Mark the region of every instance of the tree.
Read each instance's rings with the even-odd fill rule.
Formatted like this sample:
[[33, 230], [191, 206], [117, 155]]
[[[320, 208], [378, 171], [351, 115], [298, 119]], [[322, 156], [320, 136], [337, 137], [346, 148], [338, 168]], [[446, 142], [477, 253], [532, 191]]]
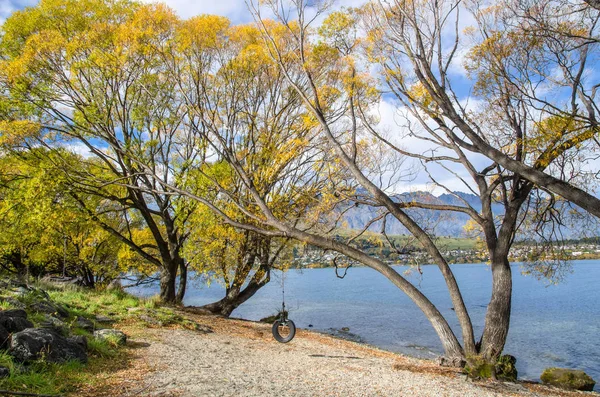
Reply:
[[[174, 44], [163, 52], [186, 108], [190, 128], [201, 145], [188, 150], [195, 151], [201, 150], [204, 161], [192, 167], [178, 191], [184, 195], [203, 204], [191, 218], [190, 235], [186, 250], [188, 259], [196, 271], [209, 272], [225, 284], [226, 297], [204, 307], [214, 312], [228, 315], [270, 281], [271, 270], [285, 268], [283, 261], [288, 239], [283, 236], [262, 235], [258, 226], [262, 221], [256, 207], [248, 208], [245, 203], [252, 202], [252, 190], [268, 201], [271, 209], [279, 216], [294, 224], [303, 223], [303, 227], [312, 228], [318, 221], [319, 207], [330, 208], [330, 204], [318, 204], [316, 197], [328, 181], [316, 172], [322, 169], [336, 170], [325, 162], [322, 154], [311, 143], [311, 127], [306, 125], [300, 100], [284, 83], [284, 78], [267, 56], [259, 40], [260, 32], [254, 25], [231, 26], [226, 18], [211, 16], [199, 16], [184, 22], [178, 30]], [[221, 216], [247, 226], [242, 232], [222, 223]]]
[[[283, 270], [287, 267], [285, 263], [286, 245], [284, 239], [276, 239], [263, 236], [254, 232], [237, 230], [232, 227], [222, 223], [220, 218], [205, 207], [201, 207], [194, 214], [190, 223], [191, 227], [190, 235], [184, 250], [184, 255], [190, 264], [190, 268], [209, 282], [213, 280], [224, 286], [225, 296], [217, 301], [203, 306], [203, 308], [220, 315], [229, 316], [238, 307], [249, 299], [271, 280], [271, 273], [273, 269]], [[234, 208], [230, 215], [235, 218], [240, 218]]]
[[[582, 73], [590, 47], [573, 51], [575, 43], [558, 43], [551, 49], [531, 35], [524, 35], [520, 23], [516, 31], [508, 28], [507, 10], [498, 6], [486, 8], [479, 2], [470, 3], [483, 40], [472, 47], [467, 55], [466, 67], [476, 78], [474, 93], [484, 100], [479, 108], [468, 107], [469, 102], [456, 91], [458, 77], [451, 70], [461, 42], [458, 31], [460, 5], [456, 2], [421, 3], [398, 1], [388, 5], [376, 3], [368, 5], [364, 12], [368, 38], [366, 49], [368, 57], [380, 64], [384, 83], [397, 100], [404, 129], [390, 139], [365, 123], [372, 134], [400, 153], [421, 160], [433, 183], [451, 193], [443, 183], [443, 171], [455, 177], [482, 200], [482, 209], [478, 211], [463, 200], [459, 208], [410, 202], [404, 206], [466, 212], [484, 237], [491, 263], [493, 286], [483, 334], [474, 351], [493, 363], [505, 345], [510, 321], [512, 278], [508, 254], [519, 229], [526, 222], [533, 222], [541, 236], [554, 243], [561, 238], [559, 229], [546, 227], [560, 223], [559, 211], [551, 207], [560, 201], [548, 196], [548, 192], [558, 192], [554, 182], [543, 183], [559, 176], [564, 186], [580, 183], [587, 175], [579, 165], [595, 135], [594, 128], [575, 120], [593, 117], [594, 109], [582, 114], [575, 102], [577, 96], [585, 103], [590, 101], [587, 84], [573, 74]], [[545, 89], [571, 89], [567, 102], [572, 104], [568, 111], [561, 110], [559, 102], [550, 104], [534, 85], [547, 81]], [[422, 152], [401, 148], [402, 138], [427, 142]], [[549, 76], [556, 65], [563, 65], [567, 80], [559, 82]], [[585, 202], [573, 200], [583, 206], [597, 199], [581, 191]], [[482, 164], [474, 153], [483, 154], [494, 161]], [[493, 214], [492, 204], [503, 205], [503, 214]], [[490, 28], [497, 19], [503, 20], [502, 28]], [[552, 267], [557, 256], [547, 255], [548, 265]], [[537, 173], [544, 174], [543, 179], [531, 176]], [[589, 18], [590, 27], [595, 24], [595, 18]], [[428, 171], [432, 163], [437, 171]], [[470, 35], [478, 35], [467, 29]]]
[[[103, 229], [87, 215], [69, 193], [70, 188], [64, 174], [42, 153], [44, 149], [37, 149], [31, 152], [6, 154], [0, 159], [1, 179], [0, 198], [2, 259], [1, 264], [4, 269], [21, 277], [26, 281], [28, 275], [39, 277], [49, 274], [58, 274], [77, 277], [82, 285], [93, 288], [100, 284], [105, 285], [125, 272], [135, 270], [141, 273], [145, 271], [142, 261], [133, 267], [118, 258], [122, 245], [114, 236]], [[104, 216], [105, 222], [109, 222], [117, 229], [124, 225], [120, 219]], [[77, 156], [71, 156], [73, 162], [78, 161]]]
[[[181, 125], [184, 114], [172, 90], [174, 83], [163, 69], [162, 56], [158, 50], [162, 41], [174, 31], [179, 21], [173, 12], [162, 5], [147, 5], [126, 1], [101, 1], [42, 0], [37, 6], [13, 13], [2, 27], [0, 78], [3, 93], [8, 93], [9, 103], [19, 105], [2, 127], [5, 137], [15, 136], [13, 141], [33, 141], [33, 145], [43, 144], [50, 148], [76, 144], [90, 151], [88, 168], [83, 171], [70, 168], [67, 161], [60, 165], [71, 181], [86, 195], [95, 195], [109, 201], [111, 210], [129, 214], [134, 212], [145, 224], [152, 241], [137, 245], [130, 233], [116, 229], [95, 215], [104, 210], [80, 198], [79, 202], [98, 223], [161, 272], [161, 300], [171, 303], [181, 301], [185, 292], [186, 264], [180, 253], [186, 237], [184, 229], [186, 221], [194, 207], [180, 202], [156, 180], [147, 178], [141, 170], [141, 164], [155, 170], [163, 181], [176, 180], [195, 159], [181, 148], [188, 138]], [[178, 293], [175, 284], [178, 271], [181, 281]]]
[[[598, 10], [565, 2], [507, 2], [498, 7], [478, 0], [463, 4], [455, 1], [417, 3], [400, 0], [388, 3], [374, 2], [370, 7], [378, 16], [375, 21], [383, 26], [379, 31], [383, 56], [391, 55], [390, 63], [397, 76], [389, 84], [395, 88], [404, 79], [398, 91], [418, 82], [419, 91], [426, 96], [431, 120], [439, 128], [452, 134], [452, 141], [462, 149], [485, 156], [498, 165], [542, 188], [549, 194], [554, 194], [580, 207], [596, 217], [600, 217], [600, 200], [582, 184], [572, 180], [569, 172], [562, 172], [554, 166], [575, 151], [579, 152], [582, 145], [595, 145], [598, 133], [595, 98], [596, 92], [594, 77], [584, 74], [586, 66], [593, 62], [596, 53]], [[475, 79], [475, 94], [491, 106], [499, 106], [510, 132], [504, 133], [505, 142], [490, 141], [490, 132], [482, 121], [473, 116], [457, 91], [461, 77], [449, 73], [456, 62], [459, 50], [468, 36], [473, 42], [466, 68]], [[527, 122], [527, 127], [553, 119], [555, 129], [551, 131], [536, 128], [531, 140], [522, 123]], [[474, 17], [476, 25], [462, 33], [458, 27], [458, 17], [466, 13]], [[523, 152], [531, 149], [528, 144], [539, 149], [539, 156], [523, 158]], [[509, 141], [517, 147], [509, 153], [502, 149]], [[406, 101], [410, 98], [403, 93], [399, 93]], [[548, 92], [557, 92], [549, 97]]]

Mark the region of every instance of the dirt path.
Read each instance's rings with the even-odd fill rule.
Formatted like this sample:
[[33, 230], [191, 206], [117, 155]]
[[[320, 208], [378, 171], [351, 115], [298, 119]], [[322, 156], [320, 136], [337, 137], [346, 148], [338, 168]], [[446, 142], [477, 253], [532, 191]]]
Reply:
[[287, 344], [279, 344], [272, 339], [269, 325], [204, 316], [193, 315], [198, 324], [211, 327], [215, 332], [206, 334], [181, 329], [130, 329], [133, 358], [128, 368], [114, 375], [108, 390], [89, 390], [90, 395], [153, 396], [401, 396], [501, 396], [509, 395], [532, 396], [537, 394], [520, 386], [515, 389], [505, 388], [499, 390], [465, 381], [465, 377], [452, 370], [440, 368], [432, 362], [410, 358], [311, 332], [299, 330], [294, 340]]

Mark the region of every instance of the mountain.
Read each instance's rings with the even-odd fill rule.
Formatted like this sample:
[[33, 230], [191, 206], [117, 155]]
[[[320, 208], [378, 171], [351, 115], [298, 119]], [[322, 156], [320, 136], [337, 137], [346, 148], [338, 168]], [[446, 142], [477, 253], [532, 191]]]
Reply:
[[[405, 210], [419, 225], [427, 230], [434, 230], [437, 235], [456, 237], [464, 237], [464, 226], [470, 218], [467, 214], [457, 212], [439, 211], [413, 208]], [[447, 193], [437, 196], [427, 192], [417, 192], [403, 193], [395, 196], [395, 202], [408, 202], [415, 201], [432, 204], [443, 204], [466, 207], [465, 201], [477, 211], [481, 210], [481, 201], [479, 197], [473, 194], [460, 192]], [[380, 214], [376, 208], [363, 205], [359, 205], [346, 212], [344, 219], [347, 227], [353, 229], [361, 229]], [[407, 229], [391, 215], [386, 220], [386, 233], [393, 235], [408, 234]], [[494, 204], [492, 208], [494, 214], [502, 214], [504, 210], [502, 204]], [[372, 231], [381, 231], [382, 221], [374, 222], [368, 229]]]

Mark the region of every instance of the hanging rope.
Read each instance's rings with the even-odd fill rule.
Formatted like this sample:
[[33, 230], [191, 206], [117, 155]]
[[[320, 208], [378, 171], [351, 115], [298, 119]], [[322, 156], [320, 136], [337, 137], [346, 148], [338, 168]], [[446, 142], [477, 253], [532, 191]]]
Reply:
[[285, 270], [282, 270], [282, 311], [285, 311]]

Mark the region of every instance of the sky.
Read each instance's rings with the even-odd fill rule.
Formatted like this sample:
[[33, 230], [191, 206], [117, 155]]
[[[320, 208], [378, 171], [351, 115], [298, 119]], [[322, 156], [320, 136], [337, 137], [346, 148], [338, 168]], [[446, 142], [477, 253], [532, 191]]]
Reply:
[[[182, 18], [188, 18], [195, 15], [204, 14], [214, 14], [226, 16], [231, 19], [233, 23], [241, 23], [250, 21], [251, 17], [248, 11], [244, 0], [163, 0], [162, 2], [174, 9]], [[14, 11], [25, 7], [37, 4], [39, 0], [0, 0], [0, 24]], [[348, 7], [362, 5], [366, 0], [339, 0], [335, 3], [337, 7], [347, 6]], [[141, 0], [146, 3], [157, 2], [154, 0]]]

